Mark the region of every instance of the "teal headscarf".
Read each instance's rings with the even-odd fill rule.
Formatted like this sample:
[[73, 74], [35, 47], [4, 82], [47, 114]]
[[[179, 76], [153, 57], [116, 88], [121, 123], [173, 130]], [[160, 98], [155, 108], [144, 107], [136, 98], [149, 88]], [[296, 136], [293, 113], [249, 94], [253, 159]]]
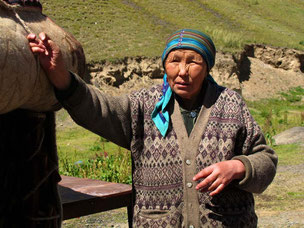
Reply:
[[[216, 50], [213, 42], [209, 36], [199, 31], [195, 30], [187, 29], [182, 29], [184, 30], [179, 30], [174, 33], [168, 38], [165, 49], [162, 55], [162, 61], [164, 69], [165, 67], [165, 62], [168, 55], [172, 50], [181, 49], [189, 49], [193, 50], [197, 52], [202, 56], [206, 63], [208, 68], [208, 73], [215, 64], [215, 58]], [[156, 105], [152, 113], [152, 119], [164, 138], [169, 127], [170, 118], [167, 106], [170, 100], [172, 95], [172, 91], [168, 83], [166, 73], [163, 78], [163, 85], [162, 92], [163, 94], [159, 101]], [[212, 75], [208, 74], [207, 79], [213, 81]]]

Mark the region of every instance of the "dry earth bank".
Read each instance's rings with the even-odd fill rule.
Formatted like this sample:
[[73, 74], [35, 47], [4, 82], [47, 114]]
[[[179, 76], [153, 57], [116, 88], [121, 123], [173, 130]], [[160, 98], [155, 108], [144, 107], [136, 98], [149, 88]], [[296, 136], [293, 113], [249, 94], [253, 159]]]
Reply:
[[[235, 54], [225, 53], [218, 51], [215, 66], [210, 73], [219, 84], [238, 91], [247, 100], [255, 100], [272, 97], [281, 92], [289, 90], [290, 88], [299, 86], [304, 87], [304, 52], [296, 50], [283, 48], [279, 48], [262, 45], [246, 45], [243, 51]], [[106, 92], [115, 95], [123, 93], [128, 93], [133, 90], [137, 90], [143, 87], [148, 87], [153, 84], [162, 82], [163, 69], [161, 59], [157, 57], [153, 58], [139, 57], [130, 58], [126, 57], [113, 63], [106, 61], [99, 63], [92, 63], [87, 65], [91, 76], [87, 76], [86, 81], [91, 83]]]

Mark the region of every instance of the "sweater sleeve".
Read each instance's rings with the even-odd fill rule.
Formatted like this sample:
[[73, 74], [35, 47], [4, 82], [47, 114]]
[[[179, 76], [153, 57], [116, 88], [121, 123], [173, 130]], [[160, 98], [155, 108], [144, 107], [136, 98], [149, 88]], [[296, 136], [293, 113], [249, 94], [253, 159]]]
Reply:
[[245, 178], [243, 179], [237, 184], [239, 188], [253, 193], [262, 193], [268, 186], [272, 181], [276, 173], [278, 158], [274, 151], [270, 147], [266, 145], [266, 141], [262, 133], [260, 128], [251, 115], [247, 107], [243, 101], [242, 103], [242, 115], [244, 127], [243, 132], [244, 137], [242, 146], [241, 147], [241, 155], [237, 156], [233, 158], [241, 161], [245, 166], [246, 171]]
[[81, 126], [125, 148], [130, 149], [131, 133], [130, 101], [127, 95], [123, 96], [110, 96], [101, 92], [101, 91], [94, 87], [86, 84], [83, 80], [76, 75], [72, 73], [72, 82], [70, 87], [65, 91], [54, 90], [57, 98], [65, 109], [67, 110], [74, 121]]

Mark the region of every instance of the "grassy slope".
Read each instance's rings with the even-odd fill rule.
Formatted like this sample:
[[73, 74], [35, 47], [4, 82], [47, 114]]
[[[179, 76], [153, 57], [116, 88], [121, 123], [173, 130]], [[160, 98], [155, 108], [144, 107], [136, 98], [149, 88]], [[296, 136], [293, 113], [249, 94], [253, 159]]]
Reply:
[[304, 43], [304, 29], [300, 22], [304, 20], [304, 2], [300, 0], [229, 0], [169, 0], [165, 1], [157, 0], [72, 0], [68, 1], [56, 0], [42, 0], [44, 13], [48, 15], [64, 28], [74, 34], [77, 39], [83, 44], [88, 62], [97, 62], [104, 59], [115, 59], [127, 56], [160, 56], [162, 52], [166, 38], [174, 31], [181, 28], [192, 28], [204, 31], [212, 36], [218, 49], [225, 51], [239, 51], [245, 43], [263, 43], [276, 46], [295, 48], [304, 50], [304, 46], [299, 43]]

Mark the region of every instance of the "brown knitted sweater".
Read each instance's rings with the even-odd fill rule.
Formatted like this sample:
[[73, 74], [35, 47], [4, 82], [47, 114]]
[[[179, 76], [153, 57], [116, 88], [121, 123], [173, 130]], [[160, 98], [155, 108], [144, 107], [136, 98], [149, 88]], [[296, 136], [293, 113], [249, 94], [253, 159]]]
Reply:
[[[62, 105], [66, 108], [77, 123], [123, 147], [130, 149], [133, 161], [134, 209], [133, 227], [256, 227], [257, 219], [254, 209], [254, 201], [252, 193], [259, 193], [266, 189], [273, 179], [276, 171], [277, 157], [272, 149], [267, 146], [260, 129], [252, 117], [240, 96], [235, 92], [212, 83], [208, 82], [202, 108], [190, 136], [188, 136], [180, 111], [178, 102], [173, 98], [170, 103], [170, 109], [171, 123], [166, 137], [162, 137], [151, 119], [151, 114], [155, 105], [161, 96], [161, 86], [155, 86], [148, 90], [144, 89], [128, 96], [111, 97], [86, 84], [76, 76], [77, 83], [72, 95], [61, 101]], [[246, 177], [239, 182], [233, 182], [218, 195], [211, 197], [206, 193], [199, 192], [193, 187], [197, 184], [192, 181], [193, 176], [202, 169], [212, 164], [229, 159], [238, 159], [243, 162], [246, 168]]]

